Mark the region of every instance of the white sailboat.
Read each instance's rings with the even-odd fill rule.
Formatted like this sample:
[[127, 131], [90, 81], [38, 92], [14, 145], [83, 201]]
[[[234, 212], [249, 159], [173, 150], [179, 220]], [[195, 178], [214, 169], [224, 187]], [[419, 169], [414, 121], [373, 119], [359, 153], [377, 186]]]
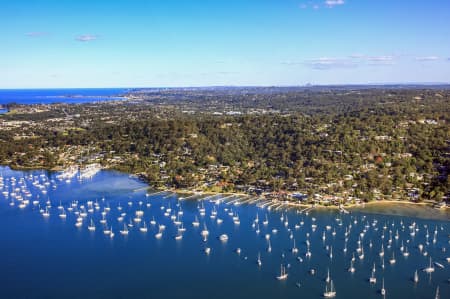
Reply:
[[364, 251], [362, 246], [361, 248], [359, 256], [358, 254], [359, 259], [364, 259]]
[[50, 215], [50, 213], [48, 209], [48, 206], [46, 206], [45, 211], [42, 213], [43, 217], [48, 218]]
[[224, 234], [223, 234], [219, 236], [219, 240], [223, 242], [226, 242], [228, 239], [228, 235]]
[[265, 216], [265, 220], [263, 221], [263, 225], [268, 225], [268, 222], [269, 224], [267, 213]]
[[128, 235], [129, 233], [129, 232], [128, 228], [126, 224], [123, 225], [123, 230], [120, 230], [120, 234], [123, 235]]
[[103, 231], [104, 234], [106, 235], [110, 235], [111, 234], [111, 230], [112, 229], [108, 228], [108, 226], [105, 226], [104, 230]]
[[183, 224], [182, 222], [179, 228], [178, 227], [178, 232], [181, 232], [182, 233], [186, 231], [186, 229]]
[[311, 258], [312, 254], [310, 250], [309, 244], [307, 244], [307, 252], [305, 253], [305, 257], [310, 258]]
[[96, 228], [93, 220], [91, 219], [90, 223], [88, 227], [88, 230], [91, 231], [95, 231]]
[[406, 246], [404, 251], [403, 254], [404, 257], [408, 257], [409, 256], [408, 247]]
[[389, 261], [390, 264], [395, 264], [396, 262], [395, 256], [393, 251], [392, 256], [392, 257]]
[[195, 219], [192, 223], [192, 224], [194, 227], [198, 227], [200, 224], [197, 216], [195, 216]]
[[285, 268], [283, 264], [281, 264], [280, 269], [280, 275], [276, 277], [278, 281], [279, 280], [286, 280], [288, 276], [288, 273], [287, 273]]
[[369, 282], [373, 284], [377, 283], [376, 282], [375, 272], [376, 272], [375, 264], [374, 262], [373, 268], [371, 273], [371, 277], [369, 278]]
[[355, 271], [355, 269], [353, 263], [354, 263], [352, 259], [351, 262], [351, 264], [349, 268], [348, 267], [348, 272], [354, 273]]
[[296, 246], [295, 237], [293, 240], [293, 248], [291, 249], [292, 253], [296, 254], [297, 252], [298, 254], [298, 248]]
[[435, 271], [435, 268], [433, 266], [431, 257], [429, 258], [430, 262], [428, 267], [423, 269], [423, 271], [427, 273], [431, 273]]
[[147, 226], [145, 221], [141, 222], [143, 223], [141, 227], [139, 229], [141, 232], [146, 233], [148, 230]]
[[381, 295], [384, 296], [386, 295], [386, 290], [384, 284], [384, 279], [383, 277], [382, 283], [382, 287], [380, 291]]
[[328, 282], [326, 285], [325, 292], [323, 294], [324, 297], [327, 298], [332, 298], [336, 296], [336, 292], [334, 288], [333, 282], [331, 279], [330, 283], [330, 287], [328, 290]]
[[416, 284], [419, 280], [418, 273], [417, 269], [414, 274], [413, 282], [414, 281]]
[[208, 238], [209, 232], [207, 229], [206, 224], [204, 224], [204, 228], [201, 232], [201, 236], [206, 240], [207, 236]]

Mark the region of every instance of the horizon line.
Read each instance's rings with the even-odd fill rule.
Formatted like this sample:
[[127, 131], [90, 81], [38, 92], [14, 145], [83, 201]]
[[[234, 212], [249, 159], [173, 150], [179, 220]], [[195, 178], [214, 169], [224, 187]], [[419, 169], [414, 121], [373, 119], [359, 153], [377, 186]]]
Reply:
[[310, 83], [298, 85], [228, 85], [202, 85], [168, 86], [135, 86], [129, 87], [123, 86], [101, 87], [30, 87], [8, 88], [0, 87], [0, 90], [52, 90], [75, 89], [177, 89], [200, 88], [271, 88], [291, 88], [295, 87], [297, 88], [320, 87], [335, 87], [358, 86], [443, 86], [450, 85], [450, 82], [406, 82], [402, 83], [390, 82], [388, 83], [356, 83], [334, 84], [314, 84]]

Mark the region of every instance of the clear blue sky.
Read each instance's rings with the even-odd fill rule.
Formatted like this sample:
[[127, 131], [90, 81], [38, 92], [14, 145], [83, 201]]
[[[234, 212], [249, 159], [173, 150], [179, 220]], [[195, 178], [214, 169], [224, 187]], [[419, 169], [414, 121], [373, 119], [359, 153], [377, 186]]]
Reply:
[[314, 84], [450, 82], [450, 0], [330, 0], [313, 1], [291, 0], [212, 0], [208, 1], [184, 0], [70, 0], [1, 0], [0, 5], [0, 88], [118, 87], [241, 85], [301, 85], [309, 82]]

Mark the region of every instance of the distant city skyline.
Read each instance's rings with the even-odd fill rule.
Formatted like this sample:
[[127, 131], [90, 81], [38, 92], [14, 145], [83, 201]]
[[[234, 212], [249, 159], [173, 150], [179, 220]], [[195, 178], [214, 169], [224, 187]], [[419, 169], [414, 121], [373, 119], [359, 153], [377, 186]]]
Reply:
[[309, 84], [320, 85], [368, 84], [450, 83], [450, 0], [415, 1], [397, 0], [323, 0], [317, 1], [271, 0], [187, 1], [176, 0], [154, 1], [104, 1], [10, 0], [0, 2], [0, 31], [3, 40], [0, 49], [0, 88], [77, 88], [141, 87], [242, 86], [293, 86]]

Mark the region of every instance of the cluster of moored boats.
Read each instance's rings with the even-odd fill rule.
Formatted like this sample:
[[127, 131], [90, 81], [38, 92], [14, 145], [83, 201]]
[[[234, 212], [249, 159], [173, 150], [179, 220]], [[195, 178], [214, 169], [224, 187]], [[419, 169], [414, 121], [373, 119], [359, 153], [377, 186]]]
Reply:
[[[383, 273], [388, 264], [394, 267], [399, 258], [406, 259], [413, 253], [416, 261], [422, 262], [411, 275], [412, 283], [418, 284], [422, 273], [430, 275], [437, 270], [446, 269], [445, 262], [450, 263], [450, 257], [446, 260], [437, 260], [430, 256], [430, 249], [436, 248], [439, 236], [449, 238], [442, 225], [432, 227], [414, 222], [392, 221], [381, 222], [375, 217], [369, 219], [362, 215], [355, 216], [338, 214], [332, 218], [332, 222], [322, 226], [312, 215], [304, 214], [308, 221], [296, 216], [296, 221], [289, 220], [291, 213], [280, 211], [279, 221], [269, 220], [267, 209], [260, 208], [253, 218], [245, 222], [245, 229], [250, 229], [264, 240], [265, 244], [254, 260], [258, 268], [263, 266], [262, 251], [271, 254], [273, 245], [283, 249], [288, 246], [289, 250], [282, 249], [280, 269], [274, 276], [278, 281], [288, 280], [291, 263], [286, 263], [286, 254], [290, 254], [299, 264], [315, 255], [323, 255], [323, 250], [317, 249], [317, 243], [313, 244], [313, 236], [320, 240], [326, 254], [320, 258], [329, 260], [329, 267], [324, 282], [324, 297], [331, 298], [337, 295], [336, 287], [331, 276], [335, 255], [348, 260], [348, 272], [367, 271], [367, 280], [370, 285], [379, 284], [379, 293], [384, 296], [388, 293]], [[235, 207], [238, 197], [234, 196], [225, 197], [218, 195], [203, 197], [193, 195], [198, 204], [191, 220], [185, 220], [183, 202], [188, 199], [166, 192], [147, 194], [140, 200], [132, 200], [112, 203], [106, 199], [64, 202], [58, 199], [50, 200], [47, 192], [58, 187], [59, 181], [66, 181], [74, 177], [73, 172], [63, 172], [55, 181], [44, 174], [5, 178], [0, 175], [0, 190], [3, 197], [11, 205], [24, 209], [30, 206], [45, 218], [58, 217], [65, 221], [72, 221], [75, 227], [93, 232], [100, 230], [107, 237], [112, 239], [118, 234], [124, 236], [134, 233], [146, 234], [152, 232], [156, 239], [162, 239], [166, 234], [166, 226], [170, 224], [172, 231], [177, 232], [168, 237], [177, 241], [182, 240], [187, 230], [195, 229], [204, 241], [202, 250], [208, 255], [213, 254], [213, 248], [207, 240], [212, 237], [208, 225], [221, 225], [225, 220], [237, 226], [241, 225], [241, 216]], [[289, 237], [289, 244], [272, 244], [273, 236], [282, 232]], [[369, 269], [362, 269], [356, 265], [356, 260], [371, 259]], [[214, 237], [223, 243], [228, 242], [231, 233], [223, 233]], [[167, 202], [152, 208], [152, 199], [163, 197]], [[315, 275], [318, 271], [314, 266], [307, 270], [310, 275]], [[235, 247], [234, 252], [241, 255], [246, 249]], [[446, 245], [441, 243], [441, 251], [446, 252]], [[303, 241], [299, 249], [296, 239]], [[372, 252], [368, 258], [364, 253], [368, 251]], [[301, 283], [296, 280], [296, 286], [301, 287]]]

